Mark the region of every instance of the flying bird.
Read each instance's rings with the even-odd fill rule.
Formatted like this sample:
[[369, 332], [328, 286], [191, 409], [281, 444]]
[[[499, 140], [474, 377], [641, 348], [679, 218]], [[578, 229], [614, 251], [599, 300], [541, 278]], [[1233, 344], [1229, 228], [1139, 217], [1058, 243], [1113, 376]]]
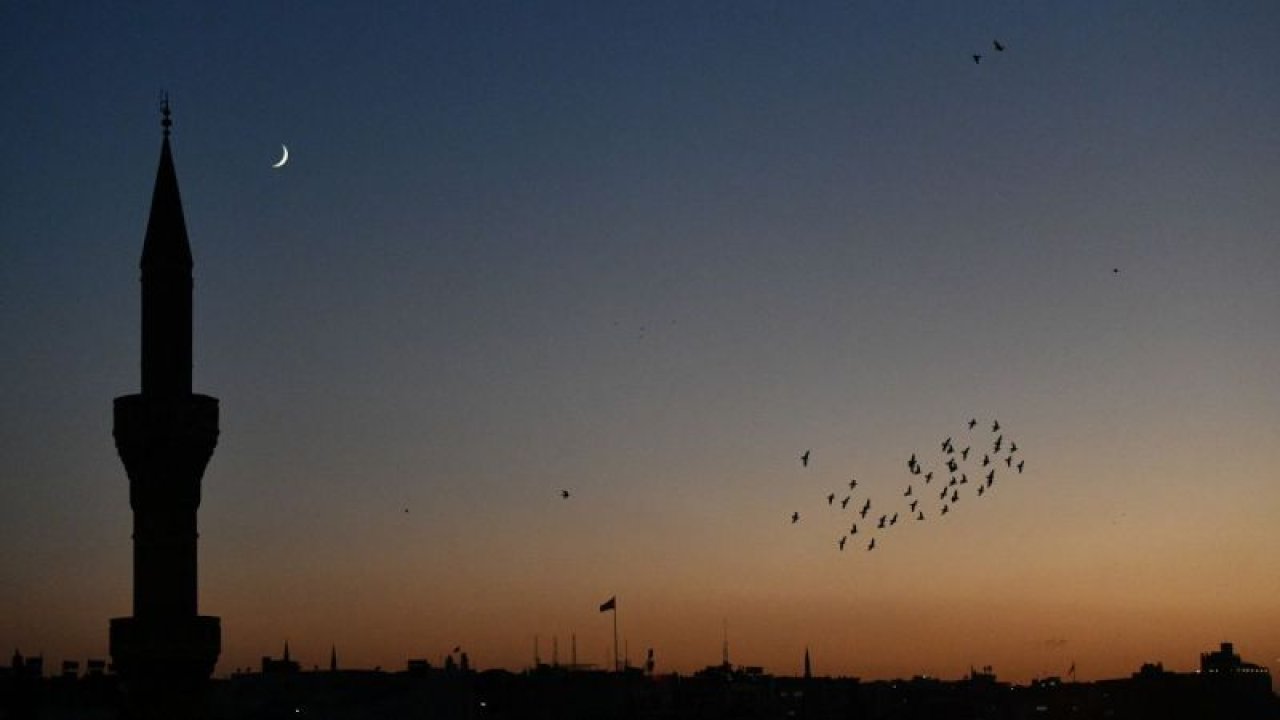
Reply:
[[1008, 468], [1012, 466], [1012, 455], [1005, 457], [1005, 461]]
[[930, 482], [933, 475], [933, 474], [932, 470], [924, 475], [924, 478], [926, 483]]
[[899, 515], [896, 511], [891, 518], [889, 522], [890, 527], [896, 523]]
[[991, 469], [986, 476], [988, 486], [994, 481], [995, 472], [995, 468]]
[[887, 516], [883, 515], [879, 518], [877, 529], [884, 529], [886, 526]]
[[947, 466], [950, 472], [954, 472], [958, 470], [958, 464], [953, 458], [949, 458], [947, 464]]
[[971, 419], [968, 423], [968, 428], [971, 430], [976, 426], [977, 422], [976, 418], [971, 418]]
[[1009, 452], [1013, 453], [1017, 452], [1017, 447], [1016, 442], [1011, 442]]
[[1025, 461], [1020, 460], [1016, 466], [1017, 471], [1021, 474], [1023, 470], [1023, 466]]
[[857, 525], [858, 524], [854, 523], [851, 528], [850, 534], [852, 535], [856, 535], [858, 531]]
[[570, 492], [566, 489], [562, 489], [560, 493], [562, 498], [562, 499], [566, 499], [570, 497]]
[[849, 482], [849, 488], [854, 490], [857, 486], [857, 480], [852, 478]]
[[985, 486], [979, 485], [977, 489], [977, 493], [980, 497], [984, 495]]
[[958, 502], [958, 491], [953, 491], [951, 498], [951, 502], [954, 503]]
[[998, 52], [1002, 52], [1005, 50], [1005, 46], [997, 40], [993, 40], [993, 48]]
[[948, 450], [951, 445], [951, 437], [949, 437], [943, 441], [941, 446], [944, 451]]
[[827, 497], [829, 506], [830, 505], [832, 505], [834, 501], [835, 494], [834, 493], [830, 493]]
[[967, 474], [962, 472], [959, 484], [967, 484]]
[[949, 506], [944, 504], [941, 510], [941, 514], [945, 515], [946, 514], [947, 514], [949, 510]]
[[923, 521], [925, 518], [922, 511], [918, 511], [917, 518], [916, 516], [917, 521]]
[[870, 551], [874, 549], [875, 547], [875, 538], [872, 538], [868, 545], [867, 550]]
[[904, 493], [904, 497], [910, 497], [912, 494], [912, 486], [909, 485]]
[[806, 450], [800, 457], [801, 462], [803, 467], [807, 467], [809, 461], [810, 455], [810, 450]]
[[913, 468], [917, 463], [916, 455], [913, 453], [909, 459], [907, 465], [909, 469]]
[[970, 450], [970, 447], [965, 447], [961, 452], [962, 460], [967, 460], [967, 456]]
[[990, 460], [988, 455], [984, 454], [982, 462], [982, 466], [985, 467], [989, 465], [990, 464]]
[[839, 550], [843, 552], [847, 538], [846, 536], [841, 536], [838, 541]]
[[850, 501], [851, 497], [852, 496], [846, 496], [841, 502], [842, 509], [847, 509], [848, 502]]
[[799, 519], [799, 514], [797, 510], [795, 513], [794, 511], [791, 517], [791, 521], [793, 524], [797, 523]]
[[911, 511], [915, 511], [917, 507], [919, 501], [917, 500], [912, 500], [910, 504], [910, 509]]
[[981, 58], [982, 60], [983, 55], [979, 54], [973, 54], [972, 57], [975, 64], [980, 64]]
[[998, 421], [993, 421], [992, 433], [993, 432], [999, 432], [1000, 428], [1000, 425]]

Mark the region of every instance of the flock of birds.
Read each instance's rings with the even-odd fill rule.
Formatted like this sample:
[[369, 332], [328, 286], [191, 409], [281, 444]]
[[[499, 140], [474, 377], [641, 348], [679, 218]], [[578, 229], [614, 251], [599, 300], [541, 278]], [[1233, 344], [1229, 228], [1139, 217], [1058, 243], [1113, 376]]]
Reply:
[[[913, 452], [907, 460], [905, 487], [888, 501], [877, 499], [875, 503], [866, 491], [859, 492], [860, 484], [857, 478], [848, 479], [847, 485], [824, 495], [827, 507], [842, 513], [853, 512], [844, 519], [851, 524], [836, 540], [837, 548], [843, 552], [849, 540], [867, 536], [866, 551], [876, 550], [878, 533], [887, 531], [907, 521], [922, 522], [947, 515], [967, 496], [982, 498], [994, 492], [998, 477], [1023, 473], [1025, 462], [1016, 443], [1009, 439], [998, 420], [991, 421], [989, 433], [979, 428], [979, 419], [971, 418], [963, 433], [942, 439], [936, 460], [927, 465], [920, 460], [921, 453]], [[809, 468], [811, 451], [806, 449], [799, 457], [802, 467]], [[790, 518], [793, 525], [801, 522], [801, 512], [793, 511]]]

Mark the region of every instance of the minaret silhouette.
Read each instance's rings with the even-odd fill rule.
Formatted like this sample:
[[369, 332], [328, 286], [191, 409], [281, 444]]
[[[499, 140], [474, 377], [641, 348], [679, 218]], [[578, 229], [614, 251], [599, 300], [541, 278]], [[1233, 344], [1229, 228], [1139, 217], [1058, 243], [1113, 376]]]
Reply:
[[220, 651], [220, 619], [197, 613], [197, 515], [203, 474], [218, 439], [218, 399], [192, 393], [192, 260], [170, 144], [171, 115], [167, 96], [162, 103], [163, 140], [141, 260], [142, 310], [141, 392], [114, 399], [114, 434], [117, 450], [128, 474], [133, 515], [133, 616], [110, 620], [110, 652], [125, 687], [129, 711], [134, 717], [199, 717], [201, 698]]

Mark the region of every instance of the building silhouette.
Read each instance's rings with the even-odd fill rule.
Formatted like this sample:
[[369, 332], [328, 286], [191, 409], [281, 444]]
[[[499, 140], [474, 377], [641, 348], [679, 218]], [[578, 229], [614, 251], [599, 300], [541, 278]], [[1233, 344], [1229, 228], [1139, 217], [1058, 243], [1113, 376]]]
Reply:
[[129, 477], [129, 498], [133, 513], [133, 615], [110, 620], [110, 653], [125, 688], [129, 712], [136, 717], [198, 717], [199, 703], [220, 651], [220, 618], [197, 614], [197, 510], [200, 502], [201, 480], [218, 438], [218, 399], [192, 393], [192, 259], [169, 139], [171, 122], [167, 97], [162, 108], [163, 140], [141, 260], [142, 321], [141, 392], [114, 399], [114, 435], [117, 449]]

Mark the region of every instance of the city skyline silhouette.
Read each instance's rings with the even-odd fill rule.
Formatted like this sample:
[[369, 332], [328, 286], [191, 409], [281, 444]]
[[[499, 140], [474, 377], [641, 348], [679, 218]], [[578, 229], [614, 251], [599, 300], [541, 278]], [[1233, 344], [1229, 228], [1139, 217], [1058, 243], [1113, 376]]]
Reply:
[[[465, 650], [473, 667], [518, 669], [572, 637], [585, 664], [655, 652], [657, 671], [690, 673], [718, 661], [726, 625], [739, 662], [794, 676], [807, 653], [822, 676], [958, 678], [984, 665], [1019, 683], [1076, 669], [1081, 680], [1126, 677], [1151, 661], [1181, 672], [1226, 640], [1259, 665], [1280, 664], [1278, 443], [1280, 255], [1272, 162], [1276, 11], [1261, 3], [1216, 10], [1022, 8], [1010, 2], [963, 10], [926, 2], [921, 11], [843, 7], [583, 8], [555, 3], [540, 9], [500, 6], [359, 12], [329, 6], [296, 20], [271, 9], [195, 13], [3, 9], [14, 111], [5, 121], [4, 332], [0, 543], [9, 597], [0, 609], [0, 645], [56, 660], [107, 657], [107, 619], [130, 615], [129, 481], [114, 454], [110, 400], [138, 386], [137, 257], [146, 224], [159, 85], [173, 93], [173, 150], [195, 262], [194, 387], [221, 399], [221, 437], [202, 482], [199, 612], [223, 618], [217, 678], [257, 664], [287, 641], [304, 666], [325, 665], [335, 647], [349, 667], [392, 668]], [[947, 444], [971, 432], [990, 445], [997, 479], [980, 498], [974, 482], [942, 498]], [[616, 597], [619, 642], [600, 605]], [[927, 521], [904, 508], [923, 495]]]

